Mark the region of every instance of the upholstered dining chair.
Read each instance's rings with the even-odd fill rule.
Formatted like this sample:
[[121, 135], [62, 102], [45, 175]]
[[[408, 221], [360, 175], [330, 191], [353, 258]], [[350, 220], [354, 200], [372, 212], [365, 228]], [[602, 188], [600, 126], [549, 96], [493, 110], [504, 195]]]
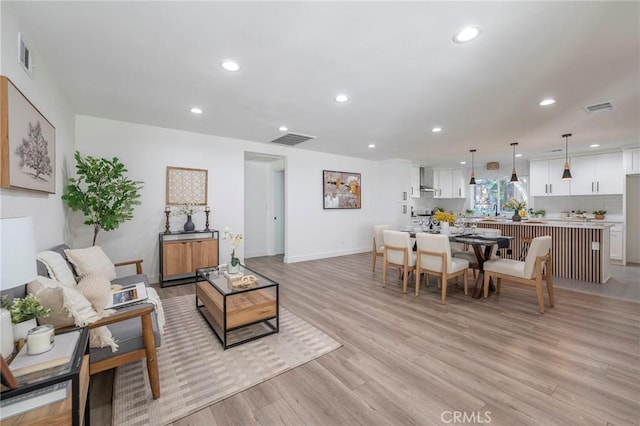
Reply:
[[499, 295], [501, 284], [503, 278], [517, 283], [534, 286], [536, 290], [536, 295], [538, 304], [539, 312], [544, 314], [544, 303], [542, 282], [543, 278], [546, 283], [550, 306], [554, 307], [554, 301], [551, 254], [552, 236], [541, 236], [533, 239], [530, 244], [526, 257], [524, 261], [508, 259], [497, 259], [484, 262], [484, 297], [488, 297], [489, 282], [492, 277], [496, 280], [496, 291]]
[[464, 259], [453, 258], [451, 254], [451, 247], [448, 235], [439, 235], [423, 233], [416, 233], [417, 253], [417, 258], [415, 295], [418, 296], [419, 292], [421, 275], [424, 271], [427, 286], [430, 274], [438, 277], [441, 290], [441, 303], [446, 304], [447, 283], [451, 278], [463, 276], [464, 284], [464, 294], [468, 295], [468, 274], [469, 262]]
[[388, 229], [390, 225], [374, 225], [373, 230], [373, 248], [372, 252], [373, 270], [375, 273], [376, 261], [377, 257], [382, 257], [384, 248], [383, 237], [383, 230]]
[[403, 293], [407, 293], [407, 287], [408, 275], [411, 270], [415, 270], [416, 260], [416, 255], [413, 251], [413, 244], [408, 232], [388, 230], [383, 230], [383, 241], [384, 245], [383, 254], [383, 268], [382, 287], [386, 287], [386, 276], [388, 267], [394, 267], [399, 269], [402, 274], [403, 280], [403, 285], [402, 289]]
[[[452, 256], [455, 258], [466, 259], [469, 263], [469, 268], [471, 268], [473, 272], [473, 278], [476, 279], [479, 268], [478, 260], [474, 250], [469, 246], [467, 250], [457, 251], [452, 251]], [[497, 232], [497, 236], [501, 236], [501, 230], [498, 229], [496, 230], [488, 228], [479, 228], [476, 230], [476, 234], [481, 236], [485, 235], [488, 230], [495, 232]], [[496, 256], [498, 248], [498, 244], [494, 244], [492, 248], [491, 254], [491, 258], [494, 258]]]

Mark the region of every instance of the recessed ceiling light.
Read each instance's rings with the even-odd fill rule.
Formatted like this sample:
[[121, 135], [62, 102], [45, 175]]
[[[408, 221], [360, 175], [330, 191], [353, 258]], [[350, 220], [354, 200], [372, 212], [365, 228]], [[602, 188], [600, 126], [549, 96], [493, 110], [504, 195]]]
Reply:
[[593, 148], [595, 148], [601, 146], [598, 144], [592, 144], [588, 147]]
[[515, 157], [522, 157], [522, 154], [516, 154]]
[[465, 43], [474, 39], [480, 34], [480, 28], [476, 26], [471, 26], [465, 28], [453, 35], [453, 41], [457, 43]]
[[190, 109], [190, 113], [191, 112], [194, 114], [202, 114], [203, 112], [202, 108], [194, 107]]
[[461, 161], [460, 163], [461, 165], [465, 165], [466, 163], [466, 161]]
[[284, 126], [280, 126], [279, 129], [279, 130], [284, 132], [289, 130], [288, 127]]
[[370, 144], [369, 143], [368, 148], [375, 148], [376, 145], [374, 144]]
[[555, 99], [550, 98], [542, 100], [539, 104], [541, 106], [546, 106], [554, 104], [556, 102]]
[[432, 127], [432, 132], [437, 133], [442, 131], [442, 128], [438, 127], [434, 127], [433, 129]]
[[222, 68], [228, 71], [238, 71], [240, 68], [239, 64], [233, 61], [229, 60], [225, 60], [220, 64]]
[[340, 102], [341, 103], [346, 102], [350, 99], [349, 98], [347, 95], [343, 94], [339, 94], [335, 96], [334, 99], [336, 102]]

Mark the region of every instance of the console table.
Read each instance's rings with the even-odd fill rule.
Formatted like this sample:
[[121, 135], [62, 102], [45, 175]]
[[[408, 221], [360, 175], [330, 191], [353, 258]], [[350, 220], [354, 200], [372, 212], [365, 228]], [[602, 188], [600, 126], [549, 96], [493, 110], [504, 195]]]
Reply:
[[196, 269], [211, 266], [217, 266], [219, 261], [219, 233], [216, 229], [208, 231], [159, 233], [159, 280], [161, 287], [194, 282], [196, 278], [195, 273]]

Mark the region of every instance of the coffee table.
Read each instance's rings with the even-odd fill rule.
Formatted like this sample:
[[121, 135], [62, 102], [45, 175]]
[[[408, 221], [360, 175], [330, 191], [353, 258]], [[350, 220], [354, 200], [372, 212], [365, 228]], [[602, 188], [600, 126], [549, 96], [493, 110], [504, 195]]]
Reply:
[[235, 285], [216, 267], [196, 268], [196, 280], [204, 279], [196, 283], [196, 307], [207, 321], [224, 349], [239, 345], [259, 338], [279, 332], [279, 284], [268, 278], [242, 265], [239, 272], [246, 276], [254, 276], [257, 280], [244, 288]]

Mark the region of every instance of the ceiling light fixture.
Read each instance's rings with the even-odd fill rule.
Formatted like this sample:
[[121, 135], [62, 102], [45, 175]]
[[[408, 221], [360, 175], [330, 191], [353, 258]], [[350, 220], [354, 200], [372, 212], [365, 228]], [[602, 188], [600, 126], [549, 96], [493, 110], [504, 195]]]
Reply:
[[370, 144], [369, 143], [368, 148], [374, 148], [377, 146], [374, 144]]
[[513, 166], [512, 173], [511, 177], [510, 182], [514, 183], [519, 181], [519, 180], [516, 173], [515, 162], [515, 152], [516, 146], [519, 144], [516, 142], [510, 144], [513, 148]]
[[339, 94], [335, 96], [334, 99], [336, 102], [340, 102], [341, 103], [346, 102], [350, 99], [349, 98], [347, 95], [343, 94]]
[[593, 148], [595, 148], [601, 146], [598, 144], [592, 144], [588, 147]]
[[540, 106], [548, 106], [553, 104], [556, 102], [555, 99], [549, 98], [547, 99], [545, 99], [540, 102], [539, 103]]
[[476, 149], [472, 149], [470, 150], [472, 157], [472, 167], [471, 176], [469, 184], [471, 186], [475, 186], [476, 184], [475, 174], [474, 167], [474, 155], [477, 150]]
[[457, 43], [465, 43], [470, 41], [476, 38], [480, 33], [480, 28], [476, 26], [471, 26], [465, 28], [453, 35], [453, 41]]
[[460, 161], [461, 166], [462, 165], [466, 165], [466, 161]]
[[565, 161], [564, 170], [562, 176], [562, 180], [571, 180], [572, 176], [570, 171], [570, 167], [568, 161], [568, 138], [572, 136], [573, 135], [569, 133], [567, 134], [563, 134], [562, 137], [565, 138]]
[[285, 132], [289, 130], [288, 127], [284, 126], [280, 126], [279, 129], [281, 131]]
[[229, 60], [223, 60], [220, 65], [223, 69], [234, 72], [239, 70], [240, 68], [239, 64], [233, 61]]
[[204, 111], [200, 108], [196, 107], [192, 107], [190, 110], [191, 113], [196, 114], [202, 114], [203, 112]]
[[519, 153], [520, 154], [516, 154], [515, 157], [519, 158], [522, 157], [523, 154]]
[[442, 130], [442, 128], [438, 127], [434, 127], [433, 129], [432, 127], [432, 132], [437, 133], [441, 132]]

